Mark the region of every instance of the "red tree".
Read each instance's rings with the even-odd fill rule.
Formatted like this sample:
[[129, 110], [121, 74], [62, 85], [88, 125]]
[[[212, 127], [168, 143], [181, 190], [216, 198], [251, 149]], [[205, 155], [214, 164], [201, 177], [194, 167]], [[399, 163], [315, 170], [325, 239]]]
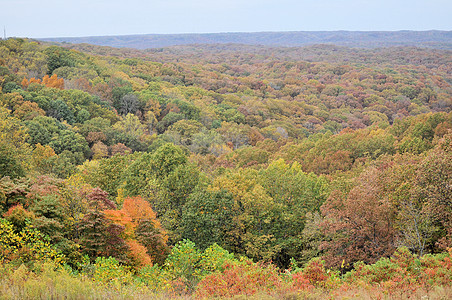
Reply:
[[370, 168], [357, 178], [359, 184], [351, 190], [349, 194], [345, 195], [338, 191], [333, 192], [328, 200], [322, 207], [322, 212], [325, 216], [325, 220], [322, 226], [326, 234], [329, 239], [321, 244], [321, 248], [326, 252], [325, 259], [328, 266], [340, 266], [342, 262], [349, 264], [359, 261], [363, 261], [367, 263], [375, 263], [380, 257], [391, 255], [395, 249], [394, 243], [395, 233], [393, 227], [393, 218], [391, 212], [391, 207], [388, 199], [384, 196], [383, 187], [379, 184], [381, 181], [379, 169], [374, 168]]

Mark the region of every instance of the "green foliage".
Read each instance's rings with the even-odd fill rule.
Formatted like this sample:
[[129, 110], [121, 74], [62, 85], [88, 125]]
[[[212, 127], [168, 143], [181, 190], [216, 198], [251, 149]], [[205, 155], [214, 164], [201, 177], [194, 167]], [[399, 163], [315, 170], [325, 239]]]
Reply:
[[154, 152], [152, 156], [152, 163], [151, 168], [155, 173], [157, 177], [163, 178], [168, 176], [172, 172], [180, 165], [186, 163], [187, 159], [186, 155], [180, 147], [175, 146], [171, 144], [165, 144]]
[[165, 132], [169, 127], [179, 121], [184, 119], [184, 118], [183, 114], [171, 112], [168, 113], [168, 114], [163, 117], [161, 121], [157, 124], [157, 130], [161, 133]]
[[66, 103], [62, 100], [58, 99], [59, 100], [51, 101], [49, 104], [49, 108], [48, 115], [56, 119], [61, 121], [65, 120], [66, 121], [70, 124], [74, 123], [75, 119], [74, 113], [73, 112]]
[[233, 206], [234, 204], [233, 197], [225, 191], [214, 192], [204, 191], [197, 191], [190, 196], [182, 214], [182, 218], [180, 226], [182, 229], [181, 237], [194, 241], [202, 250], [215, 243], [227, 249], [233, 248], [228, 239], [233, 222], [234, 213]]
[[33, 219], [32, 224], [42, 233], [49, 237], [49, 241], [62, 253], [66, 256], [66, 263], [75, 266], [81, 262], [82, 258], [79, 249], [79, 245], [70, 239], [73, 229], [68, 226], [68, 222], [65, 210], [60, 200], [54, 195], [47, 195], [33, 205], [32, 205], [31, 210], [36, 217]]
[[149, 178], [152, 178], [153, 175], [151, 167], [152, 159], [152, 155], [148, 153], [140, 153], [136, 159], [136, 160], [132, 162], [124, 173], [124, 187], [127, 195], [132, 196], [139, 195], [144, 192]]
[[107, 258], [102, 257], [98, 257], [95, 262], [94, 267], [95, 268], [93, 276], [93, 281], [103, 284], [109, 284], [113, 286], [118, 286], [132, 283], [133, 279], [132, 274], [127, 268], [121, 265], [116, 259], [111, 257]]
[[124, 178], [127, 168], [135, 159], [136, 155], [125, 155], [123, 156], [118, 154], [114, 156], [107, 159], [101, 159], [98, 164], [98, 167], [92, 177], [86, 179], [86, 181], [90, 183], [94, 186], [97, 186], [108, 193], [112, 197], [118, 196], [118, 189], [120, 189], [123, 183]]
[[3, 87], [3, 91], [6, 93], [10, 93], [16, 90], [21, 90], [21, 87], [14, 82], [7, 82]]
[[308, 248], [302, 232], [305, 226], [306, 218], [306, 213], [318, 213], [322, 204], [325, 202], [329, 195], [329, 184], [326, 178], [322, 176], [318, 176], [312, 173], [308, 174], [302, 171], [301, 166], [296, 162], [291, 165], [287, 165], [282, 159], [271, 163], [267, 168], [262, 170], [259, 177], [263, 186], [269, 194], [275, 201], [278, 204], [275, 209], [275, 220], [272, 226], [272, 233], [277, 239], [276, 243], [281, 247], [280, 252], [272, 259], [279, 265], [287, 268], [289, 263], [289, 258], [292, 257], [299, 261], [305, 257], [303, 251]]
[[112, 90], [113, 102], [113, 106], [118, 110], [122, 109], [121, 108], [121, 98], [130, 93], [133, 91], [132, 87], [129, 85], [125, 85], [127, 86], [118, 87], [114, 87]]
[[19, 120], [10, 115], [10, 111], [0, 106], [0, 177], [6, 176], [10, 176], [13, 178], [24, 176], [30, 167], [31, 149], [29, 145], [26, 141], [28, 137], [27, 132], [25, 127], [21, 125]]
[[75, 160], [75, 164], [81, 164], [84, 160], [90, 154], [90, 150], [86, 141], [81, 135], [70, 130], [62, 130], [59, 135], [57, 139], [52, 140], [49, 144], [55, 151], [58, 155], [66, 151], [68, 151], [72, 153]]
[[58, 69], [58, 68], [66, 66], [70, 67], [74, 67], [76, 62], [74, 56], [70, 51], [60, 47], [52, 46], [45, 50], [45, 54], [47, 55], [47, 61], [48, 69], [47, 74], [49, 75], [53, 74], [54, 70]]
[[62, 130], [66, 129], [64, 125], [54, 118], [42, 116], [38, 116], [32, 120], [26, 121], [25, 122], [26, 127], [28, 128], [28, 132], [29, 136], [28, 141], [32, 144], [37, 144], [46, 145], [50, 143], [53, 137], [57, 137]]
[[222, 247], [215, 243], [205, 249], [201, 256], [199, 264], [203, 276], [216, 272], [223, 272], [225, 269], [225, 265], [232, 262], [236, 261], [233, 254], [222, 248]]
[[7, 176], [14, 179], [15, 178], [22, 177], [25, 175], [25, 171], [23, 167], [16, 158], [16, 153], [9, 148], [6, 144], [0, 143], [0, 178]]
[[165, 193], [168, 200], [168, 204], [173, 208], [177, 208], [181, 211], [186, 202], [188, 197], [192, 192], [198, 184], [199, 180], [199, 171], [194, 165], [188, 164], [180, 164], [170, 173], [164, 179], [162, 184], [162, 188], [165, 189]]
[[137, 279], [140, 283], [144, 283], [151, 291], [156, 292], [160, 292], [164, 290], [165, 288], [165, 275], [161, 267], [160, 266], [156, 264], [157, 265], [147, 265], [141, 268], [138, 273], [138, 277]]
[[199, 262], [201, 258], [201, 254], [196, 247], [194, 243], [189, 240], [184, 240], [177, 243], [172, 249], [165, 262], [164, 268], [169, 275], [171, 280], [175, 280], [180, 278], [184, 285], [187, 286], [190, 291], [193, 291], [199, 279]]

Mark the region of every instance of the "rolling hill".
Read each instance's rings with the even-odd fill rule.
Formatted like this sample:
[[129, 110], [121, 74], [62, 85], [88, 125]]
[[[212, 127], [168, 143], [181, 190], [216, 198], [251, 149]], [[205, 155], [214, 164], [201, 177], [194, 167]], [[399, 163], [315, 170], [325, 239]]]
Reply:
[[104, 46], [137, 48], [135, 49], [158, 48], [176, 45], [199, 44], [223, 44], [230, 43], [252, 45], [281, 46], [301, 46], [319, 44], [330, 44], [353, 47], [372, 48], [398, 46], [412, 46], [428, 48], [447, 49], [452, 49], [452, 31], [442, 31], [432, 30], [430, 31], [312, 31], [278, 32], [234, 33], [183, 34], [150, 34], [138, 35], [104, 36], [80, 37], [63, 37], [45, 38], [40, 40], [45, 41], [63, 43], [85, 43]]

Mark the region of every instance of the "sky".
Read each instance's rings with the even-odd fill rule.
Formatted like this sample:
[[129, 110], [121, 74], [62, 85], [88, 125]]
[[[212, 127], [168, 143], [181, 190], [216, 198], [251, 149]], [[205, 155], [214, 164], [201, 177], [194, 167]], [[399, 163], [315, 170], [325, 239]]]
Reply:
[[295, 31], [323, 31], [340, 30], [363, 31], [424, 30], [452, 30], [452, 0], [446, 0], [146, 0], [0, 0], [0, 24], [3, 37], [3, 26], [7, 36], [38, 38], [51, 37], [70, 37], [139, 34], [206, 33], [230, 32]]

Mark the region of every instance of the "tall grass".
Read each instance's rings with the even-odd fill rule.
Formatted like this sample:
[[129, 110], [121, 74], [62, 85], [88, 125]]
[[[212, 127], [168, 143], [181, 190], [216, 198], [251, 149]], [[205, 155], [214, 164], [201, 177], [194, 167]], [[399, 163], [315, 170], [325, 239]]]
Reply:
[[168, 298], [164, 294], [158, 295], [151, 291], [142, 285], [132, 283], [127, 285], [122, 284], [116, 285], [103, 284], [95, 281], [84, 275], [76, 275], [71, 273], [68, 269], [62, 268], [55, 268], [53, 264], [48, 263], [41, 266], [41, 270], [37, 272], [33, 272], [23, 265], [14, 270], [9, 265], [2, 265], [0, 272], [1, 276], [0, 283], [0, 299], [164, 299]]

